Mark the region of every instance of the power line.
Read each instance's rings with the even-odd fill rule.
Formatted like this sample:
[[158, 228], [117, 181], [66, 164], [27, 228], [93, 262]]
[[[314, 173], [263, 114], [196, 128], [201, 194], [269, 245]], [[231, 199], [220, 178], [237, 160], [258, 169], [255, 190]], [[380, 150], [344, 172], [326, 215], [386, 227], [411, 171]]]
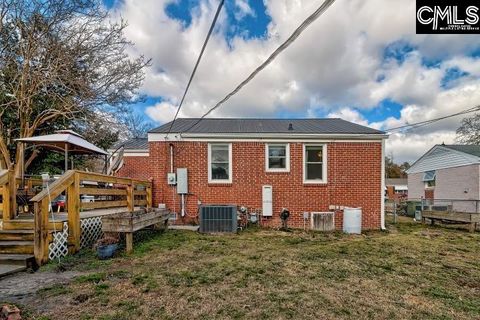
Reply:
[[232, 91], [226, 95], [226, 96], [210, 109], [188, 128], [184, 132], [188, 131], [194, 127], [207, 116], [228, 100], [245, 86], [249, 82], [261, 71], [273, 61], [278, 55], [292, 44], [300, 35], [304, 30], [327, 10], [336, 0], [325, 0], [320, 7], [305, 20], [304, 20], [300, 26], [296, 28], [294, 32], [259, 66], [244, 80]]
[[210, 37], [216, 24], [219, 15], [224, 4], [224, 0], [221, 0], [219, 4], [213, 20], [209, 30], [207, 36], [201, 49], [200, 53], [193, 70], [181, 100], [176, 112], [173, 120], [170, 125], [167, 135], [170, 133], [174, 123], [177, 117], [182, 106], [190, 86], [202, 57]]
[[406, 129], [409, 130], [418, 128], [423, 127], [442, 120], [453, 117], [466, 114], [475, 112], [480, 111], [480, 106], [476, 106], [456, 113], [441, 117], [423, 121], [392, 128], [386, 129], [384, 130], [387, 132], [398, 131]]

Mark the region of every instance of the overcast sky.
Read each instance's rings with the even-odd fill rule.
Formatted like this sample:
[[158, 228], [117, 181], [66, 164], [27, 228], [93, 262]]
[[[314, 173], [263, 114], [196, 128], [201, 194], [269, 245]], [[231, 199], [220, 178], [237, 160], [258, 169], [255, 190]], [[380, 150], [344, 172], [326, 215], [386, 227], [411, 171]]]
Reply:
[[[383, 129], [443, 116], [480, 104], [480, 37], [476, 35], [415, 35], [415, 0], [337, 0], [328, 11], [308, 28], [293, 45], [284, 52], [254, 80], [237, 95], [216, 111], [212, 116], [301, 118], [312, 117], [338, 117], [361, 124]], [[179, 99], [185, 87], [217, 7], [219, 0], [132, 0], [116, 1], [108, 0], [107, 4], [114, 18], [121, 16], [129, 22], [125, 35], [137, 45], [131, 55], [143, 54], [153, 60], [141, 92], [148, 96], [147, 101], [133, 108], [159, 124], [172, 120]], [[227, 0], [180, 115], [184, 117], [200, 116], [240, 82], [292, 33], [299, 24], [321, 4], [321, 0]], [[458, 116], [409, 133], [392, 135], [387, 143], [387, 153], [393, 155], [396, 162], [413, 161], [436, 143], [455, 143], [455, 131], [462, 119]]]

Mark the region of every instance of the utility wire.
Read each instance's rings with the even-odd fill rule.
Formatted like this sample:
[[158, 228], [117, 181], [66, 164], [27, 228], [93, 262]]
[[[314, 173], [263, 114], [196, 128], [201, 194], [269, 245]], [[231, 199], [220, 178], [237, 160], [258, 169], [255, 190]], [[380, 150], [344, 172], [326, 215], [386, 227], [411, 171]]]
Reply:
[[224, 0], [221, 0], [219, 4], [213, 20], [209, 30], [206, 38], [202, 47], [199, 55], [187, 85], [176, 112], [173, 120], [170, 125], [167, 135], [171, 132], [172, 128], [182, 106], [190, 86], [202, 57], [210, 37], [216, 24], [218, 18], [222, 8], [224, 4]]
[[195, 122], [191, 126], [187, 128], [184, 132], [186, 132], [190, 130], [194, 127], [207, 116], [228, 100], [239, 91], [257, 75], [261, 71], [271, 63], [278, 55], [292, 44], [301, 34], [304, 30], [327, 10], [336, 0], [325, 0], [316, 11], [309, 16], [306, 20], [304, 20], [300, 26], [296, 28], [294, 32], [259, 66], [244, 80], [232, 91], [226, 95], [226, 96], [210, 109]]
[[441, 117], [410, 124], [405, 125], [397, 127], [391, 128], [385, 130], [386, 132], [399, 131], [406, 129], [409, 130], [418, 128], [426, 126], [439, 121], [442, 120], [453, 117], [466, 114], [475, 112], [480, 111], [480, 106], [476, 106], [456, 113]]

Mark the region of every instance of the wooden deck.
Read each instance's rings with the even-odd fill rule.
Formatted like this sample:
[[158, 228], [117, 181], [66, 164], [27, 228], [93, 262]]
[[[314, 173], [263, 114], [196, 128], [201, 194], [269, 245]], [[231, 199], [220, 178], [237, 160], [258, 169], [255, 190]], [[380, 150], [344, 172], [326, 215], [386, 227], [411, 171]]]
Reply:
[[[68, 253], [74, 253], [80, 251], [81, 220], [88, 218], [133, 211], [142, 207], [151, 208], [152, 204], [152, 181], [110, 176], [101, 174], [70, 170], [52, 183], [29, 200], [30, 208], [34, 209], [32, 214], [23, 214], [16, 216], [17, 208], [16, 197], [18, 186], [18, 182], [11, 171], [0, 171], [0, 190], [2, 197], [0, 204], [0, 210], [2, 214], [0, 233], [0, 266], [2, 262], [2, 256], [16, 254], [34, 255], [38, 265], [45, 263], [48, 259], [49, 245], [52, 240], [52, 232], [56, 230], [62, 230], [64, 222], [68, 223]], [[61, 195], [66, 195], [65, 212], [50, 213], [50, 201]], [[93, 197], [95, 201], [87, 202], [82, 201], [83, 196]]]
[[[80, 219], [83, 219], [95, 217], [99, 217], [113, 214], [117, 214], [123, 212], [128, 212], [128, 208], [126, 207], [120, 207], [100, 209], [96, 209], [80, 212]], [[68, 212], [58, 212], [60, 213], [49, 214], [49, 222], [57, 221], [55, 222], [68, 222]], [[34, 221], [34, 214], [21, 214], [14, 219], [17, 221]], [[142, 207], [136, 206], [133, 210], [138, 210]]]
[[422, 219], [424, 223], [426, 219], [429, 219], [432, 225], [434, 225], [436, 221], [445, 221], [462, 223], [469, 224], [469, 231], [474, 232], [480, 223], [480, 213], [459, 212], [455, 211], [445, 211], [427, 210], [423, 210], [422, 213]]
[[102, 228], [103, 232], [124, 233], [126, 238], [126, 252], [129, 253], [133, 251], [133, 233], [146, 227], [155, 226], [163, 229], [167, 226], [169, 215], [169, 211], [165, 209], [151, 209], [147, 210], [141, 210], [130, 212], [122, 212], [106, 216], [102, 220]]

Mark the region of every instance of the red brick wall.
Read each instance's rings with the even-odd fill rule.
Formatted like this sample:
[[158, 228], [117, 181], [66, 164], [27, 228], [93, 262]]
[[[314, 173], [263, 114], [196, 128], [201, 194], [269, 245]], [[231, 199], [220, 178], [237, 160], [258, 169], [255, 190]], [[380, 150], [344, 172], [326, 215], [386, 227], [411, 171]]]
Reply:
[[[187, 198], [187, 211], [190, 216], [196, 215], [198, 199], [204, 204], [231, 204], [242, 205], [252, 209], [262, 209], [262, 185], [273, 185], [273, 208], [274, 216], [265, 220], [263, 224], [274, 227], [282, 225], [279, 214], [283, 206], [290, 210], [289, 226], [303, 228], [303, 211], [329, 211], [329, 205], [362, 207], [362, 225], [364, 229], [379, 229], [381, 217], [381, 175], [381, 142], [357, 143], [336, 142], [327, 144], [327, 154], [328, 184], [303, 185], [303, 143], [290, 143], [290, 173], [275, 173], [265, 172], [265, 144], [258, 142], [233, 142], [233, 184], [208, 184], [208, 144], [204, 142], [174, 142], [174, 168], [188, 168], [188, 182], [190, 194]], [[169, 142], [150, 142], [149, 171], [154, 179], [154, 205], [165, 202], [168, 208], [180, 212], [180, 196], [176, 194], [175, 188], [166, 184], [166, 175], [170, 169]], [[336, 212], [336, 229], [342, 229], [342, 212]], [[137, 164], [137, 168], [142, 166]]]
[[145, 156], [125, 156], [124, 159], [124, 164], [117, 174], [117, 176], [126, 177], [136, 178], [141, 179], [148, 179], [154, 177], [150, 169], [150, 162], [149, 157]]
[[434, 189], [425, 189], [425, 199], [432, 199], [432, 201], [435, 197], [434, 196]]

